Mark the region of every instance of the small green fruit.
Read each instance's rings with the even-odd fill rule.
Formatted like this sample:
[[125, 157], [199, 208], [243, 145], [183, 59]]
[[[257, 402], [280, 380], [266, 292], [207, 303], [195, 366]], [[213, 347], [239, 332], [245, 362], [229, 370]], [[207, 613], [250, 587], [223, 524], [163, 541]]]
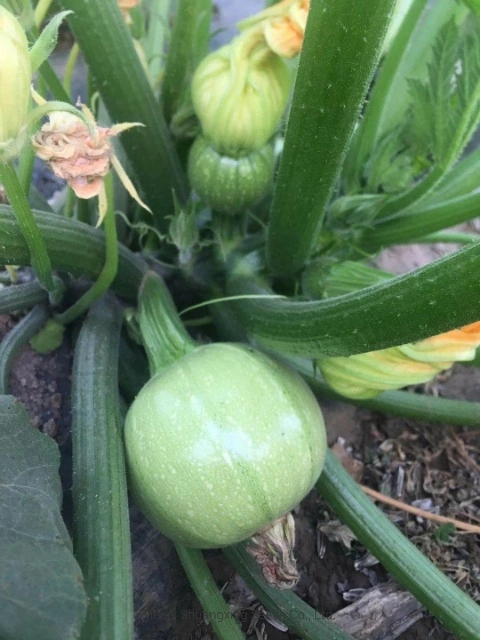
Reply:
[[258, 203], [269, 191], [272, 181], [275, 163], [273, 146], [268, 144], [259, 149], [239, 158], [234, 158], [219, 154], [203, 137], [199, 136], [192, 146], [189, 157], [188, 172], [191, 185], [197, 193], [213, 210], [224, 213], [236, 214]]
[[174, 541], [198, 548], [212, 548], [226, 546], [246, 539], [295, 507], [314, 485], [322, 469], [326, 453], [326, 438], [322, 414], [314, 396], [301, 377], [250, 347], [220, 343], [200, 347], [182, 358], [151, 379], [139, 394], [128, 412], [125, 427], [125, 440], [130, 483], [139, 506], [154, 525]]

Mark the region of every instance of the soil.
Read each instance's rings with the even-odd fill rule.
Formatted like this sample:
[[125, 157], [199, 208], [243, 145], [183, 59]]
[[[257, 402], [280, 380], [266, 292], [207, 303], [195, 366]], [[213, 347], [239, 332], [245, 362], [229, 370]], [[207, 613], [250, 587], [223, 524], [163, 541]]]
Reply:
[[[480, 485], [480, 432], [465, 429], [431, 426], [397, 418], [390, 418], [342, 403], [322, 401], [329, 441], [356, 480], [406, 502], [420, 501], [422, 508], [475, 523], [480, 521], [479, 489]], [[323, 615], [336, 617], [362, 601], [374, 589], [391, 585], [391, 577], [354, 538], [313, 491], [295, 511], [297, 538], [296, 553], [301, 575], [296, 593]], [[152, 528], [132, 504], [131, 511], [137, 639], [142, 640], [183, 640], [187, 638], [206, 640], [215, 637], [189, 587], [171, 543]], [[70, 521], [70, 374], [72, 353], [68, 335], [61, 347], [49, 355], [39, 355], [27, 345], [16, 359], [10, 378], [10, 391], [25, 403], [35, 426], [56, 439], [63, 453], [62, 477], [65, 490], [65, 518]], [[480, 547], [478, 538], [471, 534], [445, 534], [445, 540], [438, 536], [438, 526], [387, 507], [388, 515], [427, 555], [474, 597], [480, 600]], [[264, 611], [246, 586], [224, 559], [220, 552], [207, 552], [207, 559], [217, 582], [238, 618], [248, 639], [285, 640], [295, 637]], [[383, 621], [387, 628], [375, 635], [354, 635], [358, 638], [384, 638], [453, 640], [455, 636], [448, 633], [407, 594], [409, 612], [402, 620], [406, 630], [398, 635], [395, 616], [384, 606]], [[459, 366], [451, 373], [439, 378], [422, 391], [450, 397], [478, 400], [480, 369]], [[17, 318], [0, 315], [0, 339], [15, 325]], [[384, 603], [393, 602], [391, 594], [387, 592]], [[394, 586], [395, 593], [402, 595], [402, 590]]]

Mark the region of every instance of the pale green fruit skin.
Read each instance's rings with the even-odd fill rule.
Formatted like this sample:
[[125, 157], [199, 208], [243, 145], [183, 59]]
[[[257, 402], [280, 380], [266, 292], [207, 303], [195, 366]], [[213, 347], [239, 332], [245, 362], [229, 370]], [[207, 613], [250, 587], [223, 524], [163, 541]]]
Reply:
[[190, 151], [188, 166], [188, 176], [193, 189], [213, 210], [233, 215], [243, 211], [258, 203], [268, 192], [272, 183], [275, 163], [273, 145], [267, 144], [260, 149], [238, 158], [232, 158], [219, 153], [200, 135], [195, 141]]
[[314, 485], [322, 470], [326, 453], [326, 435], [321, 411], [310, 389], [297, 375], [262, 354], [246, 346], [219, 343], [201, 347], [179, 360], [149, 381], [138, 395], [126, 416], [125, 441], [130, 485], [139, 506], [152, 523], [163, 533], [175, 541], [195, 548], [216, 548], [236, 543], [247, 538], [296, 506]]

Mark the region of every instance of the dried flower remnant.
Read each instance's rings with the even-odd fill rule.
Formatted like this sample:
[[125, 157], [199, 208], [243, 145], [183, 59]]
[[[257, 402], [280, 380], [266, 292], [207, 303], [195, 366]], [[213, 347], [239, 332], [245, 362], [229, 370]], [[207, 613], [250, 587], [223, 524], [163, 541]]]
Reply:
[[123, 184], [131, 196], [145, 209], [150, 210], [141, 200], [135, 188], [115, 155], [110, 139], [133, 126], [141, 126], [140, 123], [122, 123], [107, 128], [98, 126], [90, 110], [84, 105], [79, 105], [88, 125], [81, 118], [69, 113], [56, 111], [49, 114], [49, 120], [32, 139], [33, 145], [37, 156], [47, 162], [55, 175], [65, 180], [79, 198], [88, 199], [99, 195], [100, 215], [98, 226], [103, 221], [107, 208], [104, 179], [112, 167], [116, 170]]
[[424, 383], [432, 379], [441, 371], [448, 369], [456, 362], [472, 360], [475, 356], [476, 350], [480, 345], [480, 321], [415, 343], [346, 357], [326, 358], [317, 362], [318, 367], [326, 381], [335, 391], [347, 397], [358, 399], [365, 399], [374, 397], [386, 390], [398, 389], [407, 385]]
[[282, 1], [248, 19], [243, 21], [238, 25], [241, 30], [256, 28], [261, 30], [270, 49], [280, 57], [291, 58], [300, 53], [302, 47], [310, 4], [310, 0], [282, 0]]

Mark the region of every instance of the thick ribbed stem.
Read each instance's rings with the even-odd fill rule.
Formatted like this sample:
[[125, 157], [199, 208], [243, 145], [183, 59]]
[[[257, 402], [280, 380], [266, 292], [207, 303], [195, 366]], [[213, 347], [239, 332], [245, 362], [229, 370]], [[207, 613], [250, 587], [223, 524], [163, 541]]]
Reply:
[[161, 277], [153, 272], [147, 272], [140, 288], [139, 298], [138, 319], [142, 336], [147, 354], [151, 373], [153, 375], [194, 349], [198, 346], [185, 329], [179, 317], [169, 292]]

